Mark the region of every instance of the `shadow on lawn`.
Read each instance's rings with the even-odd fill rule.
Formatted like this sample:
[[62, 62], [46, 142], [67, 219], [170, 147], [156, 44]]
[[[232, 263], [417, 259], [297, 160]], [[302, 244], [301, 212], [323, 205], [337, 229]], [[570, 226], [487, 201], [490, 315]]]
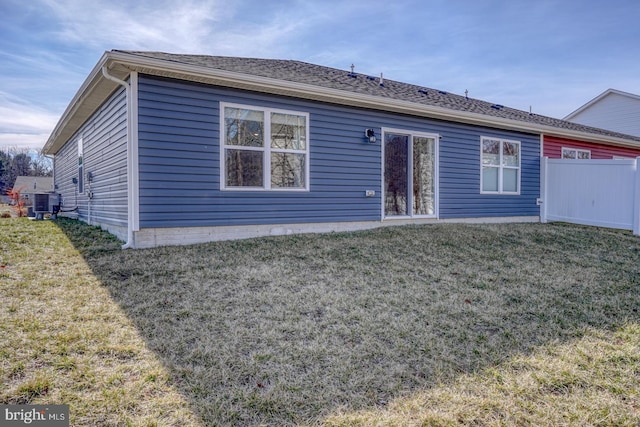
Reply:
[[637, 321], [640, 304], [640, 241], [626, 232], [562, 225], [447, 225], [396, 227], [356, 233], [280, 237], [179, 247], [120, 251], [118, 242], [99, 230], [73, 221], [59, 220], [58, 224], [170, 372], [173, 381], [208, 425], [283, 425], [316, 424], [331, 413], [385, 406], [392, 400], [455, 379], [459, 374], [478, 371], [548, 343], [559, 343], [581, 337], [587, 328], [613, 329], [629, 321]]

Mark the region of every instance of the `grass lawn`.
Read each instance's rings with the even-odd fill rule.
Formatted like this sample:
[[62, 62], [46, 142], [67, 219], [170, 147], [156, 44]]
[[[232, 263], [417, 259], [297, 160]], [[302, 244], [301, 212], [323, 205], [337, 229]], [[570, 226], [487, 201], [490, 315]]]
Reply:
[[121, 252], [120, 242], [98, 229], [69, 220], [36, 221], [0, 218], [0, 403], [69, 403], [73, 425], [169, 425], [380, 426], [517, 425], [589, 425], [638, 426], [640, 417], [640, 239], [625, 232], [560, 224], [476, 225], [438, 225], [394, 227], [362, 232], [291, 236]]

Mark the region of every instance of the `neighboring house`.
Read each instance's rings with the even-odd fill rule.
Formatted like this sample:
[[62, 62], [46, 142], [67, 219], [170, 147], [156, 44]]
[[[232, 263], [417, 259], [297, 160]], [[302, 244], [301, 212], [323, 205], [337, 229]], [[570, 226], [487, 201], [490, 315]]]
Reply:
[[[608, 89], [564, 118], [564, 120], [585, 125], [592, 126], [634, 136], [640, 137], [640, 96], [613, 89]], [[575, 158], [608, 159], [634, 158], [640, 156], [640, 149], [623, 145], [619, 146], [555, 138], [547, 138], [544, 144], [544, 155], [553, 158]]]
[[20, 192], [21, 196], [26, 200], [29, 200], [28, 205], [31, 205], [35, 194], [47, 194], [51, 195], [55, 193], [54, 188], [53, 177], [51, 177], [18, 176], [12, 188]]
[[631, 135], [640, 136], [640, 95], [633, 94], [613, 89], [608, 89], [596, 97], [565, 117], [564, 120], [591, 126], [597, 127]]
[[[545, 135], [544, 139], [543, 156], [551, 158], [580, 159], [612, 159], [635, 158], [640, 156], [640, 148], [635, 148], [632, 146], [619, 144], [619, 145], [604, 144], [597, 142], [591, 142], [567, 138]], [[628, 137], [633, 139], [633, 136]]]
[[52, 207], [57, 201], [57, 197], [54, 188], [54, 179], [51, 177], [18, 176], [12, 188], [16, 191], [20, 192], [21, 197], [25, 202], [25, 206], [29, 207], [35, 212], [50, 212]]
[[54, 156], [55, 185], [63, 200], [63, 210], [77, 209], [78, 218], [103, 227], [127, 242], [124, 247], [146, 247], [290, 233], [364, 229], [384, 225], [438, 221], [539, 221], [541, 141], [548, 137], [640, 149], [640, 139], [423, 87], [297, 61], [172, 54], [113, 50], [105, 53], [76, 94], [44, 147], [45, 154]]

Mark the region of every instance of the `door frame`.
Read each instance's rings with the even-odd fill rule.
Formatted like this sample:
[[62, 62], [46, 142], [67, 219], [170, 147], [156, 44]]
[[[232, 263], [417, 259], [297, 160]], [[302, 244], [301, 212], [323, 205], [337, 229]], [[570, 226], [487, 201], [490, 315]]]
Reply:
[[[397, 128], [382, 127], [381, 132], [381, 220], [412, 219], [426, 218], [439, 219], [439, 148], [440, 134]], [[409, 136], [409, 146], [407, 152], [408, 158], [407, 177], [409, 185], [408, 192], [408, 214], [399, 216], [385, 216], [385, 209], [386, 190], [385, 179], [385, 142], [387, 133], [390, 133]], [[421, 137], [434, 139], [434, 170], [435, 174], [434, 185], [434, 214], [430, 215], [414, 215], [412, 207], [413, 203], [413, 137]]]

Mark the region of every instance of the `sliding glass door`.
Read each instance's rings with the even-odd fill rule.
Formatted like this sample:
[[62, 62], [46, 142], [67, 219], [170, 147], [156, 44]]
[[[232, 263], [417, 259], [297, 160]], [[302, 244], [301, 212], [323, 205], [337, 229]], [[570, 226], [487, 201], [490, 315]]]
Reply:
[[384, 135], [384, 217], [435, 217], [437, 210], [437, 137], [433, 135], [387, 131]]

